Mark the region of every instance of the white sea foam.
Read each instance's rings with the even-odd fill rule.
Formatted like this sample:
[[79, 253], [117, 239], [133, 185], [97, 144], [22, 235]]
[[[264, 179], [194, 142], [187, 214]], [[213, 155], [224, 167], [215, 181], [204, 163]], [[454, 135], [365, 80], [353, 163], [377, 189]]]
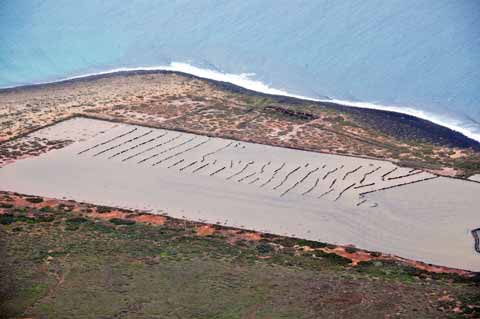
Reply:
[[385, 105], [366, 102], [357, 102], [338, 99], [317, 99], [305, 96], [290, 93], [284, 90], [274, 88], [265, 83], [254, 79], [255, 73], [243, 73], [239, 74], [225, 73], [213, 70], [201, 68], [185, 63], [177, 62], [173, 62], [168, 65], [137, 67], [123, 67], [94, 73], [90, 73], [61, 79], [56, 81], [36, 83], [34, 84], [44, 84], [84, 78], [92, 76], [109, 74], [112, 73], [130, 71], [151, 71], [160, 70], [181, 72], [208, 79], [226, 82], [251, 90], [267, 94], [286, 96], [307, 100], [319, 102], [331, 102], [354, 107], [391, 111], [406, 114], [427, 120], [461, 133], [468, 137], [480, 142], [480, 128], [473, 128], [465, 127], [464, 123], [458, 120], [450, 118], [444, 118], [434, 114], [406, 106]]

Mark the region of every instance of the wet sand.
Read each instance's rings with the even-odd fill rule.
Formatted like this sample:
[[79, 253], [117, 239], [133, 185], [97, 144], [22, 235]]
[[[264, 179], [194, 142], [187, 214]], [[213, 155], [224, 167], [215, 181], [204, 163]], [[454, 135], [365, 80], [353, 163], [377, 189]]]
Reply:
[[438, 265], [480, 271], [480, 255], [474, 249], [474, 241], [470, 231], [480, 226], [472, 208], [479, 205], [480, 184], [443, 178], [418, 170], [398, 167], [388, 162], [308, 152], [151, 128], [83, 119], [77, 118], [49, 128], [49, 135], [76, 136], [87, 126], [90, 131], [85, 136], [63, 149], [51, 151], [38, 157], [21, 160], [0, 169], [0, 189], [59, 198], [65, 198], [105, 205], [145, 210], [191, 220], [203, 221], [344, 245], [353, 244], [364, 249], [381, 251]]

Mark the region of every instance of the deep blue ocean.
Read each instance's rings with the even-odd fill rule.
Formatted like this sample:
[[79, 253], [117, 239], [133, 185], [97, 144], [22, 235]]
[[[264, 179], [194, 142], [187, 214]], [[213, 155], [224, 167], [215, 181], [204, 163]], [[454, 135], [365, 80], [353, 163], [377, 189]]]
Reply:
[[206, 0], [173, 0], [165, 1], [143, 0], [122, 1], [104, 0], [0, 0], [0, 88], [55, 80], [120, 68], [150, 67], [169, 68], [227, 80], [261, 91], [287, 93], [317, 99], [338, 99], [354, 105], [397, 110], [432, 120], [458, 130], [480, 141], [480, 1], [476, 0], [241, 0], [234, 1]]

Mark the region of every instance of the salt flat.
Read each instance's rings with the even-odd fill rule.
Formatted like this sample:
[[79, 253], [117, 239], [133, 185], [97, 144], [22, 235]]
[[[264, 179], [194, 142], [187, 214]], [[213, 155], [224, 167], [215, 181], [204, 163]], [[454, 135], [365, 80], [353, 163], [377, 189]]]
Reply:
[[191, 220], [197, 220], [339, 244], [353, 244], [361, 248], [380, 251], [440, 265], [480, 271], [480, 255], [475, 251], [472, 230], [480, 227], [479, 214], [473, 210], [480, 205], [480, 183], [442, 178], [420, 170], [398, 167], [390, 162], [309, 152], [215, 138], [179, 132], [80, 118], [76, 118], [33, 133], [47, 136], [69, 138], [76, 141], [63, 149], [51, 151], [40, 156], [21, 160], [0, 169], [0, 189], [57, 198], [65, 198], [105, 205], [145, 210]]
[[474, 175], [469, 178], [470, 180], [480, 182], [480, 174], [475, 174], [477, 175]]

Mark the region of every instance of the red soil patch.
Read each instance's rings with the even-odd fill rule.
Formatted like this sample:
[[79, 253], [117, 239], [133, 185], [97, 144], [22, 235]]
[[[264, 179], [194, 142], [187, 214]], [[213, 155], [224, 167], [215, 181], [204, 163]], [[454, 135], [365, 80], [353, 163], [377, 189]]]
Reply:
[[45, 200], [41, 203], [40, 203], [33, 205], [40, 208], [45, 207], [53, 207], [58, 205], [59, 203], [59, 201], [54, 199], [43, 199]]
[[21, 197], [17, 196], [10, 196], [13, 200], [13, 201], [9, 203], [12, 204], [16, 207], [22, 207], [26, 206], [30, 207], [34, 207], [34, 204], [29, 202], [25, 200]]
[[[10, 194], [9, 197], [13, 200], [8, 202], [16, 207], [27, 207], [41, 209], [39, 208], [50, 207], [56, 207], [62, 204], [66, 205], [68, 207], [76, 206], [76, 203], [71, 203], [71, 202], [54, 199], [49, 199], [37, 196], [26, 196], [24, 197], [16, 195]], [[25, 199], [27, 198], [42, 198], [43, 200], [42, 202], [38, 203], [33, 203]]]
[[215, 229], [212, 226], [208, 225], [204, 225], [196, 228], [196, 234], [199, 236], [207, 236], [211, 235], [215, 233]]
[[116, 218], [120, 218], [124, 219], [127, 214], [125, 212], [117, 211], [119, 210], [114, 210], [109, 212], [103, 213], [97, 213], [99, 212], [91, 213], [87, 214], [92, 217], [109, 220], [109, 219]]
[[380, 260], [378, 261], [387, 260], [398, 261], [409, 266], [432, 273], [451, 273], [457, 274], [463, 276], [468, 276], [471, 272], [459, 269], [450, 268], [441, 266], [430, 265], [419, 261], [410, 260], [402, 258], [397, 256], [393, 256], [388, 254], [381, 254], [376, 257], [371, 255], [368, 251], [358, 250], [355, 252], [350, 253], [346, 251], [346, 247], [339, 246], [332, 249], [328, 248], [320, 248], [319, 250], [323, 251], [327, 253], [334, 253], [342, 257], [347, 258], [351, 260], [351, 266], [357, 266], [361, 261]]
[[395, 260], [401, 261], [409, 265], [418, 269], [433, 273], [454, 273], [463, 276], [467, 276], [472, 273], [471, 272], [459, 269], [450, 268], [441, 266], [438, 266], [426, 264], [422, 262], [411, 260], [409, 260], [394, 256], [390, 257]]
[[137, 222], [144, 223], [146, 223], [156, 225], [164, 225], [166, 221], [166, 219], [164, 216], [145, 214], [140, 214], [142, 215], [138, 215], [131, 217], [128, 218]]
[[243, 232], [239, 234], [236, 235], [241, 239], [251, 241], [258, 241], [262, 239], [262, 235], [260, 233], [254, 232]]
[[352, 253], [347, 252], [344, 247], [336, 247], [332, 249], [328, 248], [324, 248], [318, 249], [327, 253], [333, 253], [345, 258], [350, 259], [351, 261], [352, 266], [356, 266], [359, 262], [372, 260], [375, 259], [379, 259], [372, 256], [368, 252], [360, 250]]
[[247, 231], [235, 229], [222, 229], [218, 230], [217, 228], [216, 232], [219, 232], [225, 235], [226, 239], [230, 244], [234, 244], [239, 241], [243, 240], [248, 241], [258, 241], [262, 239], [262, 234], [257, 232], [251, 231]]

